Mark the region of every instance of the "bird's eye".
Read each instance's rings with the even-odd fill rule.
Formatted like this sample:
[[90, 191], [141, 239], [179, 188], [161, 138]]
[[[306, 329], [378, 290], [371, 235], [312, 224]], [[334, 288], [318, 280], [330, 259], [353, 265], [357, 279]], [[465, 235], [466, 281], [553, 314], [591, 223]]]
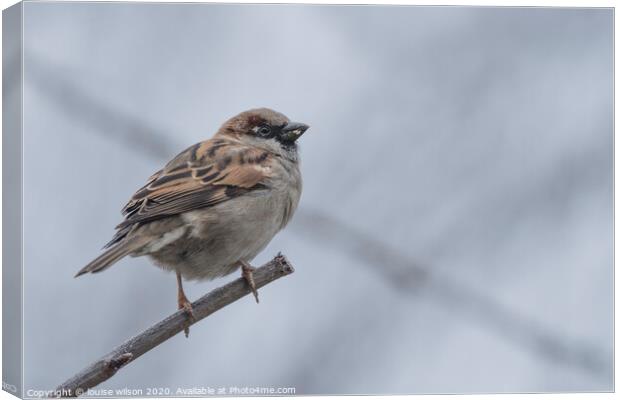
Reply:
[[271, 129], [270, 127], [266, 125], [263, 125], [258, 128], [257, 133], [261, 136], [265, 137], [270, 135], [271, 131]]

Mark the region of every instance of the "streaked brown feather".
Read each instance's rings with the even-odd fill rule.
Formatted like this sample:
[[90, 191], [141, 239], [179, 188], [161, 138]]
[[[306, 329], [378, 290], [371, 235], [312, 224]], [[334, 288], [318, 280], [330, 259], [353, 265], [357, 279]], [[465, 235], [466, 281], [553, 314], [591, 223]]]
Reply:
[[123, 209], [126, 219], [117, 226], [118, 232], [110, 245], [122, 240], [128, 230], [127, 228], [137, 223], [143, 223], [214, 205], [257, 189], [264, 188], [269, 168], [270, 155], [267, 151], [243, 145], [236, 141], [222, 138], [215, 138], [194, 145], [182, 152], [159, 171], [149, 178], [147, 184], [138, 190]]

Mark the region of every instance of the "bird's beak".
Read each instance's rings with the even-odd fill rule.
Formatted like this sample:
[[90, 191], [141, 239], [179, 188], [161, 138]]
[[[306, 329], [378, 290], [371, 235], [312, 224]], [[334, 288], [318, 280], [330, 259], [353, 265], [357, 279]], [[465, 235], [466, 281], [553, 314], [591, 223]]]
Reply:
[[290, 142], [295, 142], [309, 127], [308, 125], [301, 123], [294, 122], [290, 122], [282, 128], [280, 137], [283, 141]]

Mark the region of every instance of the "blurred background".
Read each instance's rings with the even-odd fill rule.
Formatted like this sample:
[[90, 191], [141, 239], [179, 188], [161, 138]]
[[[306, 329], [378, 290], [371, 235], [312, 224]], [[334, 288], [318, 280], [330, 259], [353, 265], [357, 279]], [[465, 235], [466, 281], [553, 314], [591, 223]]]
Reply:
[[[296, 394], [373, 394], [594, 391], [613, 391], [612, 106], [612, 9], [588, 9], [91, 3], [27, 2], [24, 6], [25, 389], [50, 389], [130, 337], [177, 310], [175, 276], [153, 267], [146, 258], [124, 260], [105, 273], [72, 279], [112, 236], [125, 202], [150, 174], [187, 146], [211, 136], [226, 119], [246, 109], [266, 105], [312, 126], [301, 142], [304, 191], [296, 217], [253, 262], [259, 266], [281, 250], [294, 264], [297, 273], [262, 288], [260, 306], [249, 295], [193, 327], [189, 339], [180, 334], [138, 359], [100, 387], [133, 389], [250, 386], [296, 388]], [[191, 300], [239, 276], [235, 275], [212, 282], [185, 284]]]

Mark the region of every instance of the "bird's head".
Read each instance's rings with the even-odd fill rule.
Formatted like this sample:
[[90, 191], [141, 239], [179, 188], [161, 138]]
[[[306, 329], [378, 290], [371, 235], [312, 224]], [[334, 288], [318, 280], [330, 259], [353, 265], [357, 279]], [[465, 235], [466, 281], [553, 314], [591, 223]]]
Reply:
[[255, 144], [266, 141], [286, 147], [295, 147], [296, 141], [310, 126], [302, 123], [292, 122], [284, 115], [276, 111], [266, 108], [259, 108], [243, 112], [233, 117], [224, 123], [218, 132], [218, 135], [226, 135], [231, 136], [241, 141], [246, 141]]

